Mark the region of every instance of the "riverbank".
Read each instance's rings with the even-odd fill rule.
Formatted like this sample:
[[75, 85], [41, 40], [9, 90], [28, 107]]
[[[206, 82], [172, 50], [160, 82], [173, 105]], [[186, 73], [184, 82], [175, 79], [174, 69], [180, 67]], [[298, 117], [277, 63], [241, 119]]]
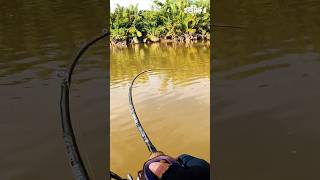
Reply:
[[210, 34], [208, 33], [204, 35], [200, 34], [196, 34], [192, 35], [186, 34], [181, 36], [169, 37], [164, 37], [160, 38], [156, 37], [141, 39], [134, 40], [132, 39], [121, 41], [111, 40], [110, 45], [110, 47], [116, 47], [114, 48], [121, 47], [126, 47], [132, 45], [139, 44], [143, 44], [162, 43], [174, 43], [183, 44], [181, 43], [190, 44], [195, 43], [201, 41], [210, 41]]
[[110, 18], [111, 42], [111, 47], [118, 46], [127, 46], [131, 44], [150, 43], [169, 41], [180, 43], [189, 43], [200, 40], [210, 40], [210, 4], [208, 0], [199, 1], [185, 0], [166, 0], [165, 2], [155, 1], [152, 4], [153, 8], [146, 10], [140, 10], [137, 5], [131, 5], [124, 7], [118, 5], [111, 14]]

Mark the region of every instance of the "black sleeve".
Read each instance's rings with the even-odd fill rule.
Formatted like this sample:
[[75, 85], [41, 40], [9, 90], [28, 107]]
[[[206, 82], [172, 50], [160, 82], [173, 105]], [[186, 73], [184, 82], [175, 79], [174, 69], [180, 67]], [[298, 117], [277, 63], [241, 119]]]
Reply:
[[161, 179], [164, 180], [209, 180], [210, 178], [210, 171], [207, 170], [209, 169], [199, 166], [194, 166], [187, 168], [177, 165], [171, 165], [168, 170], [164, 173]]

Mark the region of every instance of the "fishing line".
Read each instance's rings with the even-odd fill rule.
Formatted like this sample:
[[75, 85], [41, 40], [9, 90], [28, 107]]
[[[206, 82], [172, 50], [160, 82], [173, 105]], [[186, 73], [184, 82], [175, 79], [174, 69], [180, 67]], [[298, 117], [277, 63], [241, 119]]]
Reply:
[[236, 26], [232, 25], [218, 24], [213, 24], [213, 27], [226, 28], [239, 28], [237, 29], [247, 28], [244, 26]]

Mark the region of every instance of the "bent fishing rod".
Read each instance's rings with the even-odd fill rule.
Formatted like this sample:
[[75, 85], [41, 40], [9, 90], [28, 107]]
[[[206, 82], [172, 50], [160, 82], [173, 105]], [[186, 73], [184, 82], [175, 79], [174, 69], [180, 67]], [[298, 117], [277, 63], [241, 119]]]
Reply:
[[144, 163], [143, 168], [142, 170], [138, 172], [138, 180], [158, 180], [158, 178], [153, 174], [149, 168], [149, 165], [154, 162], [165, 162], [169, 164], [181, 165], [180, 164], [176, 159], [175, 159], [166, 155], [162, 152], [157, 150], [155, 146], [153, 144], [145, 131], [142, 126], [139, 119], [134, 106], [132, 96], [132, 90], [135, 80], [141, 75], [147, 72], [151, 72], [153, 70], [149, 69], [141, 72], [134, 77], [130, 84], [129, 89], [128, 97], [129, 101], [129, 107], [131, 114], [132, 117], [137, 128], [151, 155], [148, 161]]
[[69, 95], [73, 72], [80, 58], [90, 46], [94, 44], [100, 40], [111, 34], [105, 31], [103, 34], [97, 37], [90, 41], [82, 47], [76, 56], [71, 65], [68, 69], [68, 72], [64, 76], [61, 84], [60, 103], [60, 113], [61, 119], [62, 131], [65, 147], [67, 154], [74, 176], [76, 180], [90, 180], [89, 176], [82, 159], [80, 153], [76, 140], [71, 120], [69, 104]]
[[129, 108], [134, 121], [137, 128], [143, 140], [147, 146], [149, 151], [152, 153], [154, 153], [158, 152], [154, 145], [152, 143], [150, 139], [147, 135], [141, 124], [136, 112], [133, 102], [132, 95], [132, 88], [135, 81], [139, 76], [147, 72], [151, 71], [153, 70], [149, 69], [141, 72], [134, 77], [130, 84], [129, 89], [129, 95], [128, 93], [129, 101]]

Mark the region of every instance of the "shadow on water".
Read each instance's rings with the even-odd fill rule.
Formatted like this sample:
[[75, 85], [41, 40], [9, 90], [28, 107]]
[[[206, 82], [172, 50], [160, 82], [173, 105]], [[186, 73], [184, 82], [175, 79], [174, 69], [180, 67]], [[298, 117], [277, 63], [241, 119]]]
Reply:
[[[0, 179], [24, 179], [28, 180], [35, 179], [73, 179], [66, 155], [62, 138], [58, 105], [61, 79], [56, 75], [68, 66], [82, 41], [90, 39], [101, 33], [104, 27], [106, 13], [105, 2], [93, 0], [71, 1], [45, 1], [40, 2], [18, 1], [0, 1], [0, 89], [1, 99], [0, 103], [1, 125], [0, 139], [3, 145], [0, 151], [1, 156], [0, 169]], [[85, 162], [89, 167], [89, 172], [92, 177], [98, 179], [105, 178], [107, 164], [106, 159], [106, 133], [105, 129], [107, 116], [106, 109], [107, 99], [105, 78], [106, 72], [106, 47], [104, 42], [100, 42], [85, 54], [81, 63], [77, 68], [71, 94], [71, 113], [75, 124], [76, 132], [80, 139], [80, 149], [85, 157]]]
[[214, 61], [214, 124], [213, 135], [214, 149], [213, 160], [215, 164], [214, 178], [218, 180], [244, 179], [248, 180], [255, 179], [265, 180], [274, 179], [319, 179], [318, 167], [320, 146], [318, 141], [320, 137], [319, 124], [319, 112], [320, 86], [319, 79], [320, 71], [319, 54], [320, 50], [319, 17], [320, 3], [316, 1], [275, 1], [271, 0], [255, 1], [216, 1], [214, 12], [218, 22], [246, 26], [241, 29], [215, 28]]

